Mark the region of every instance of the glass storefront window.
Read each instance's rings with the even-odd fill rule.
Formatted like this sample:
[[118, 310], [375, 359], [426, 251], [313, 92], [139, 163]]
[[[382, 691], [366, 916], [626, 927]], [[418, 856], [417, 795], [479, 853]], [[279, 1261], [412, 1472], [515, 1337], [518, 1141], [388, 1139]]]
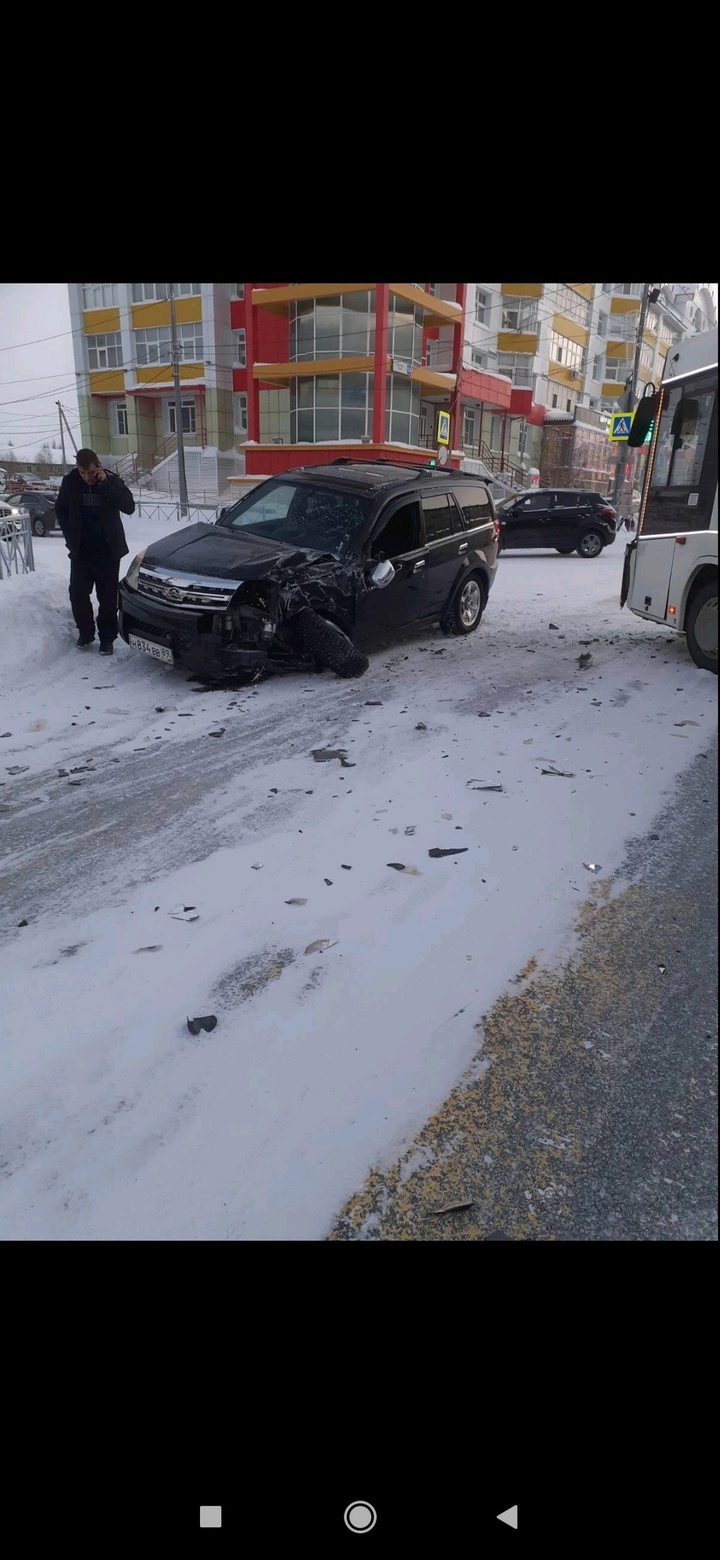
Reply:
[[373, 386], [372, 376], [365, 373], [342, 375], [321, 375], [293, 380], [290, 387], [290, 434], [292, 442], [323, 442], [341, 439], [361, 439], [372, 434]]

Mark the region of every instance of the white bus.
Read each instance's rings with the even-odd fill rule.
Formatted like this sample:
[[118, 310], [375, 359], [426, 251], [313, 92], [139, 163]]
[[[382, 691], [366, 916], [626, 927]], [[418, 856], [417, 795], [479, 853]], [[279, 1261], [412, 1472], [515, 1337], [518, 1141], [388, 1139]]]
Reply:
[[643, 490], [637, 536], [626, 548], [620, 605], [649, 620], [661, 622], [686, 635], [689, 651], [697, 666], [718, 674], [718, 428], [717, 423], [718, 327], [686, 340], [667, 357]]

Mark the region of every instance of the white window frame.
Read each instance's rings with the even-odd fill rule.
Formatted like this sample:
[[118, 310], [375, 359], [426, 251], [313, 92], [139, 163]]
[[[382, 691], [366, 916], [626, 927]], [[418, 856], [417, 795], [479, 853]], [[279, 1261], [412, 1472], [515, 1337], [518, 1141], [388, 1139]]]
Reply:
[[166, 301], [168, 296], [167, 283], [133, 284], [131, 286], [131, 300], [133, 304], [148, 302]]
[[[531, 388], [532, 382], [532, 365], [534, 361], [533, 354], [525, 353], [521, 354], [515, 353], [498, 353], [497, 362], [497, 373], [509, 377], [516, 388]], [[501, 359], [512, 359], [512, 364], [507, 367], [501, 366]]]
[[585, 349], [579, 344], [566, 337], [557, 331], [552, 331], [551, 338], [550, 360], [567, 369], [575, 377], [582, 378], [585, 371]]
[[134, 330], [134, 339], [136, 363], [138, 367], [148, 367], [154, 365], [170, 365], [172, 357], [172, 342], [170, 324], [158, 327], [147, 327]]
[[85, 337], [87, 347], [88, 367], [90, 371], [102, 371], [110, 369], [123, 367], [121, 331], [90, 334]]
[[[194, 435], [197, 431], [197, 420], [196, 401], [195, 397], [181, 397], [181, 415], [184, 423], [184, 412], [189, 411], [188, 422], [191, 426], [183, 427], [183, 434]], [[170, 436], [177, 432], [177, 428], [172, 426], [175, 420], [176, 403], [174, 398], [167, 402], [168, 427]]]
[[607, 311], [600, 309], [598, 314], [597, 335], [602, 339], [607, 339], [608, 333], [608, 324], [609, 316]]
[[243, 368], [247, 367], [246, 336], [246, 332], [245, 328], [240, 328], [232, 331], [233, 366]]
[[247, 434], [248, 428], [248, 399], [247, 392], [233, 392], [233, 413], [234, 431], [236, 435]]
[[627, 378], [630, 368], [630, 359], [625, 357], [615, 357], [606, 359], [604, 378], [605, 382], [615, 382], [623, 384]]
[[605, 353], [595, 354], [593, 360], [592, 381], [602, 383], [604, 378], [604, 367]]
[[471, 363], [473, 368], [480, 372], [487, 372], [489, 359], [487, 352], [477, 348], [471, 348]]
[[183, 322], [177, 326], [179, 357], [180, 361], [196, 363], [203, 361], [204, 347], [202, 321], [197, 322]]
[[81, 284], [83, 299], [83, 311], [95, 309], [117, 306], [117, 284]]
[[506, 332], [510, 331], [525, 332], [535, 331], [537, 327], [538, 299], [509, 295], [505, 295], [502, 300], [501, 315], [501, 331]]
[[[127, 408], [127, 404], [126, 400], [112, 402], [112, 411], [114, 426], [114, 437], [127, 437], [129, 432]], [[122, 426], [123, 421], [125, 426]]]
[[491, 294], [485, 291], [481, 287], [476, 287], [475, 296], [475, 323], [485, 325], [489, 324], [488, 316], [491, 306]]
[[239, 300], [244, 300], [245, 294], [245, 283], [235, 283], [235, 297]]
[[476, 412], [474, 408], [466, 406], [463, 410], [463, 425], [462, 436], [463, 448], [468, 447], [475, 449], [477, 444], [476, 433]]
[[555, 307], [557, 312], [585, 328], [588, 324], [590, 308], [588, 301], [568, 284], [557, 284], [557, 291]]
[[175, 294], [178, 297], [195, 296], [201, 296], [202, 283], [175, 283]]

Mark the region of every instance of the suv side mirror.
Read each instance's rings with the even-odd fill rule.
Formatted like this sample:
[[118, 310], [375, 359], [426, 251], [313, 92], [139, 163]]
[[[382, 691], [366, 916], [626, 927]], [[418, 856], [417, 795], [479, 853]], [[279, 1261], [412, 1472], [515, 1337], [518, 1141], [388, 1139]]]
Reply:
[[227, 512], [228, 510], [228, 506], [219, 506], [216, 510], [215, 519], [215, 523], [219, 523]]
[[372, 570], [370, 577], [371, 582], [374, 587], [381, 589], [390, 584], [394, 578], [396, 572], [391, 562], [386, 559], [376, 564]]

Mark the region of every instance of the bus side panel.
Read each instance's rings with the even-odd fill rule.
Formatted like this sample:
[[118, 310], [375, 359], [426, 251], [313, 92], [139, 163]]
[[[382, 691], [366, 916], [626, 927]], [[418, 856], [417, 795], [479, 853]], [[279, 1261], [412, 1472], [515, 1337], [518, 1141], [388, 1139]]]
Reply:
[[[667, 621], [672, 626], [684, 631], [687, 602], [693, 582], [702, 569], [713, 567], [717, 570], [718, 558], [717, 532], [687, 534], [685, 542], [676, 543], [668, 596]], [[669, 610], [674, 606], [675, 612]]]
[[637, 541], [637, 548], [627, 604], [632, 611], [656, 621], [665, 621], [669, 589], [675, 551], [675, 536], [646, 537], [642, 534]]

